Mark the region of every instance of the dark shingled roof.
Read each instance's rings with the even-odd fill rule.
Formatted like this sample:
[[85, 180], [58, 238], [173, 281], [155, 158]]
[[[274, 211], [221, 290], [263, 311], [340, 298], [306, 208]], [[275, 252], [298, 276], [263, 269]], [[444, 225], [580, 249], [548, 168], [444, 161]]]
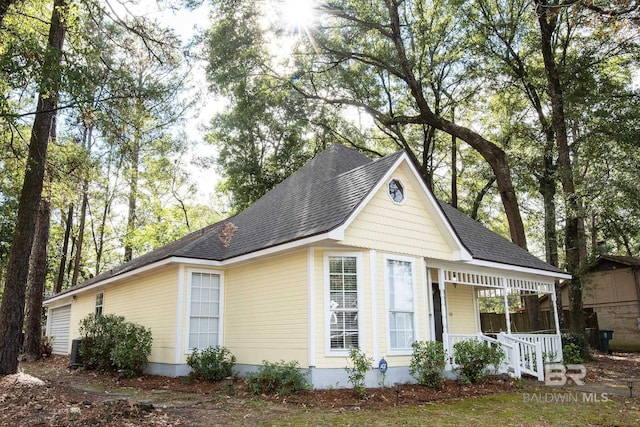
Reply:
[[[206, 260], [221, 261], [331, 231], [343, 224], [401, 156], [404, 152], [399, 152], [374, 161], [355, 150], [336, 144], [321, 153], [241, 213], [200, 230], [103, 273], [80, 284], [64, 293], [122, 274], [171, 257], [181, 257]], [[440, 202], [441, 208], [461, 241], [475, 259], [503, 263], [555, 272], [563, 272], [547, 264], [448, 205]], [[226, 233], [230, 239], [225, 246], [221, 235]]]
[[439, 202], [440, 206], [462, 243], [469, 251], [474, 259], [531, 268], [560, 273], [565, 273], [560, 269], [556, 268], [534, 256], [527, 251], [501, 236], [491, 231], [478, 222], [451, 206], [443, 202]]

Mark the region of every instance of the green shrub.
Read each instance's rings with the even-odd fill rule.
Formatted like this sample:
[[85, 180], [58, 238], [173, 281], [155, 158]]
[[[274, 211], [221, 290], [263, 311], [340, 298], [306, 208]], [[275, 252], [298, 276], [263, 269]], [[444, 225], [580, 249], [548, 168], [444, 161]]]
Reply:
[[410, 374], [417, 380], [419, 384], [425, 385], [429, 387], [438, 389], [442, 386], [444, 379], [443, 373], [445, 366], [445, 351], [442, 343], [435, 341], [417, 341], [412, 344], [413, 349], [413, 353], [410, 365]]
[[582, 356], [581, 350], [575, 343], [569, 343], [563, 346], [563, 362], [565, 365], [570, 364], [582, 364], [584, 360]]
[[152, 339], [151, 331], [140, 325], [125, 321], [124, 317], [111, 314], [105, 315], [90, 314], [80, 321], [80, 333], [82, 340], [80, 346], [80, 352], [85, 367], [89, 369], [113, 370], [121, 370], [125, 376], [132, 376], [141, 374], [146, 364], [151, 351]]
[[366, 397], [365, 377], [367, 372], [372, 369], [373, 363], [373, 359], [366, 356], [366, 354], [357, 348], [350, 348], [349, 357], [352, 363], [353, 367], [346, 366], [345, 369], [349, 375], [348, 376], [349, 382], [352, 384], [354, 392], [358, 398], [363, 399]]
[[152, 335], [150, 330], [141, 325], [130, 322], [121, 323], [117, 331], [117, 345], [111, 350], [110, 355], [113, 364], [117, 369], [122, 371], [125, 376], [129, 377], [141, 375], [146, 365], [151, 352], [152, 342]]
[[188, 374], [191, 377], [215, 381], [220, 381], [233, 375], [233, 369], [236, 359], [227, 348], [219, 346], [214, 347], [209, 347], [199, 352], [196, 348], [187, 358], [187, 363], [193, 370]]
[[575, 345], [579, 350], [582, 361], [586, 360], [589, 356], [588, 349], [588, 343], [584, 335], [579, 333], [571, 332], [561, 333], [561, 338], [563, 349], [566, 345], [571, 344]]
[[263, 361], [263, 365], [257, 371], [246, 376], [246, 381], [251, 391], [256, 394], [272, 394], [277, 393], [281, 395], [286, 395], [309, 388], [309, 385], [306, 378], [307, 374], [302, 372], [297, 361], [286, 362], [282, 361], [275, 363], [271, 363], [267, 361]]
[[490, 344], [476, 340], [464, 340], [454, 344], [455, 361], [458, 366], [455, 370], [463, 381], [467, 383], [476, 383], [482, 380], [485, 376], [485, 372], [488, 367], [492, 365], [497, 367], [501, 363], [505, 356], [504, 352], [499, 346]]

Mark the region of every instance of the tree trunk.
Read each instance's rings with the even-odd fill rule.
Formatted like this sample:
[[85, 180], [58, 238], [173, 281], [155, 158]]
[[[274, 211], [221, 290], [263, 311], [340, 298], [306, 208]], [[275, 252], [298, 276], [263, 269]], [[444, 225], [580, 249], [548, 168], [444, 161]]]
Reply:
[[24, 357], [29, 361], [33, 361], [37, 360], [41, 357], [42, 317], [42, 306], [47, 268], [47, 246], [49, 238], [50, 204], [47, 200], [42, 199], [40, 203], [40, 208], [38, 214], [33, 247], [31, 255], [27, 285], [27, 297], [25, 311], [25, 331], [23, 349]]
[[[77, 285], [82, 263], [82, 254], [86, 222], [88, 199], [89, 179], [85, 177], [82, 187], [82, 197], [80, 217], [79, 228], [78, 232], [76, 253], [72, 281], [72, 287]], [[92, 133], [92, 127], [86, 128], [85, 126], [83, 134], [83, 146], [88, 156], [90, 156], [90, 152]]]
[[61, 292], [64, 281], [67, 259], [68, 250], [70, 235], [72, 227], [74, 206], [70, 204], [67, 215], [65, 226], [65, 231], [63, 241], [63, 245], [60, 262], [58, 275], [54, 289], [54, 292], [57, 293]]
[[582, 263], [581, 254], [587, 251], [580, 246], [585, 246], [584, 227], [581, 223], [582, 208], [575, 187], [564, 108], [563, 91], [554, 55], [552, 42], [557, 20], [556, 11], [549, 8], [545, 0], [540, 0], [537, 5], [537, 11], [541, 37], [541, 47], [547, 81], [547, 92], [551, 100], [552, 114], [552, 124], [555, 134], [558, 153], [558, 172], [564, 194], [566, 218], [565, 239], [566, 269], [574, 276], [571, 282], [569, 291], [571, 327], [574, 332], [584, 334], [585, 321], [582, 304], [582, 288], [579, 276]]
[[88, 180], [85, 179], [82, 185], [82, 196], [80, 218], [78, 229], [78, 234], [76, 244], [76, 250], [71, 285], [72, 287], [77, 285], [82, 264], [82, 253], [84, 237], [84, 233], [86, 222], [86, 216], [88, 200]]
[[[127, 262], [131, 260], [133, 256], [133, 249], [131, 241], [136, 225], [136, 216], [137, 194], [139, 167], [139, 156], [141, 136], [137, 127], [131, 149], [130, 179], [129, 200], [129, 205], [127, 227], [125, 239], [125, 246], [124, 261]], [[141, 106], [138, 110], [138, 113], [141, 109]]]
[[390, 36], [397, 52], [400, 65], [406, 83], [420, 113], [420, 121], [466, 142], [485, 159], [493, 171], [509, 225], [511, 239], [518, 246], [527, 249], [526, 237], [515, 190], [512, 182], [510, 169], [505, 152], [499, 147], [472, 130], [445, 119], [433, 112], [424, 96], [421, 82], [416, 77], [413, 71], [412, 61], [408, 59], [404, 44], [403, 32], [398, 7], [398, 1], [387, 2], [390, 20]]
[[458, 209], [458, 202], [457, 179], [457, 140], [455, 136], [451, 134], [451, 204], [454, 208]]
[[49, 74], [46, 79], [43, 75], [31, 136], [25, 174], [19, 202], [18, 213], [12, 246], [10, 251], [4, 295], [0, 307], [0, 374], [12, 374], [17, 372], [22, 327], [24, 318], [25, 295], [30, 256], [34, 238], [36, 221], [43, 185], [47, 150], [53, 120], [55, 113], [61, 77], [60, 67], [65, 30], [61, 14], [66, 7], [66, 0], [54, 0], [54, 5], [48, 39], [48, 47], [42, 71]]

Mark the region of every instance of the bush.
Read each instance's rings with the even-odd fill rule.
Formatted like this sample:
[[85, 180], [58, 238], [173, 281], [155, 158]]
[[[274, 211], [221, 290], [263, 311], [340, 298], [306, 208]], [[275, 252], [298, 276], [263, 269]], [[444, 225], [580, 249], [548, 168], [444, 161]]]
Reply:
[[490, 365], [497, 366], [501, 363], [505, 356], [504, 351], [499, 347], [476, 340], [464, 340], [454, 344], [455, 361], [458, 366], [456, 370], [463, 381], [467, 383], [476, 383], [482, 380], [485, 376], [485, 371]]
[[282, 361], [275, 363], [271, 363], [267, 361], [263, 361], [263, 366], [261, 366], [257, 372], [247, 375], [246, 381], [251, 391], [256, 394], [272, 394], [277, 393], [281, 395], [287, 395], [297, 391], [306, 390], [309, 386], [306, 378], [306, 374], [302, 372], [297, 361], [286, 362]]
[[569, 343], [563, 346], [563, 362], [565, 365], [570, 364], [582, 364], [584, 360], [581, 354], [581, 350], [575, 343]]
[[410, 365], [410, 374], [417, 380], [419, 384], [425, 385], [432, 388], [438, 389], [442, 386], [444, 379], [443, 373], [445, 366], [445, 351], [442, 343], [435, 341], [417, 341], [412, 344], [413, 349], [413, 353]]
[[564, 352], [564, 347], [570, 344], [572, 344], [579, 349], [580, 355], [582, 361], [586, 360], [589, 356], [588, 349], [588, 343], [584, 335], [579, 333], [571, 332], [561, 333], [561, 338], [563, 350]]
[[233, 375], [233, 369], [236, 359], [227, 348], [219, 346], [214, 347], [209, 347], [199, 352], [196, 348], [187, 358], [187, 363], [192, 369], [188, 376], [202, 379], [216, 381], [220, 381]]
[[80, 346], [80, 351], [85, 367], [89, 369], [97, 369], [114, 371], [121, 370], [125, 376], [132, 376], [141, 374], [147, 362], [149, 354], [151, 353], [152, 339], [151, 331], [140, 325], [125, 321], [124, 317], [110, 314], [106, 315], [99, 315], [91, 314], [80, 321], [80, 332], [82, 340]]
[[123, 322], [117, 330], [117, 345], [111, 350], [110, 355], [113, 365], [119, 370], [123, 371], [124, 375], [129, 377], [141, 375], [147, 363], [149, 354], [151, 353], [152, 341], [152, 336], [151, 331], [145, 328], [144, 326], [129, 322]]
[[373, 363], [373, 359], [366, 356], [366, 354], [357, 348], [351, 348], [349, 354], [353, 367], [345, 367], [345, 369], [349, 375], [348, 376], [349, 382], [352, 384], [354, 392], [358, 398], [362, 399], [366, 397], [365, 377], [367, 372], [372, 369]]

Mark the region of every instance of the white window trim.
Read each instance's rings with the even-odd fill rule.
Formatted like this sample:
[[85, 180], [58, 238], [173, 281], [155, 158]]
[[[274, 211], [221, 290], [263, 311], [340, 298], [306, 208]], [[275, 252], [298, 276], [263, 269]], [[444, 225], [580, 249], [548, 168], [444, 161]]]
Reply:
[[414, 341], [418, 339], [417, 330], [417, 280], [416, 267], [417, 263], [415, 258], [397, 255], [384, 254], [383, 257], [384, 268], [383, 266], [384, 276], [385, 302], [385, 318], [387, 345], [387, 355], [395, 356], [408, 355], [413, 355], [413, 348], [401, 349], [391, 349], [390, 326], [390, 321], [389, 317], [390, 309], [390, 285], [388, 275], [388, 260], [403, 261], [411, 263], [412, 290], [413, 302], [413, 325]]
[[324, 306], [323, 308], [325, 320], [325, 332], [324, 336], [325, 354], [326, 357], [349, 357], [349, 350], [335, 350], [331, 349], [330, 336], [331, 332], [330, 327], [330, 315], [329, 311], [330, 303], [330, 280], [329, 257], [355, 257], [357, 271], [356, 278], [357, 282], [358, 314], [358, 347], [362, 350], [364, 342], [363, 335], [364, 334], [363, 321], [364, 310], [363, 303], [363, 288], [364, 284], [363, 279], [363, 270], [362, 253], [358, 252], [325, 252], [323, 257], [324, 265], [324, 270], [323, 274], [324, 280]]
[[[386, 187], [386, 191], [387, 195], [392, 202], [397, 205], [401, 205], [405, 204], [406, 200], [407, 200], [409, 195], [407, 186], [402, 179], [392, 176], [387, 182]], [[392, 181], [396, 181], [402, 186], [403, 192], [403, 197], [402, 201], [398, 202], [393, 199], [391, 195], [389, 190], [389, 186]]]
[[218, 337], [217, 345], [222, 346], [224, 341], [223, 337], [224, 301], [224, 275], [222, 271], [218, 270], [212, 270], [192, 268], [187, 268], [187, 286], [185, 328], [184, 341], [184, 353], [188, 355], [193, 353], [193, 349], [189, 348], [190, 322], [192, 278], [193, 273], [201, 273], [205, 274], [218, 275], [220, 279], [219, 280], [220, 292], [219, 296]]

